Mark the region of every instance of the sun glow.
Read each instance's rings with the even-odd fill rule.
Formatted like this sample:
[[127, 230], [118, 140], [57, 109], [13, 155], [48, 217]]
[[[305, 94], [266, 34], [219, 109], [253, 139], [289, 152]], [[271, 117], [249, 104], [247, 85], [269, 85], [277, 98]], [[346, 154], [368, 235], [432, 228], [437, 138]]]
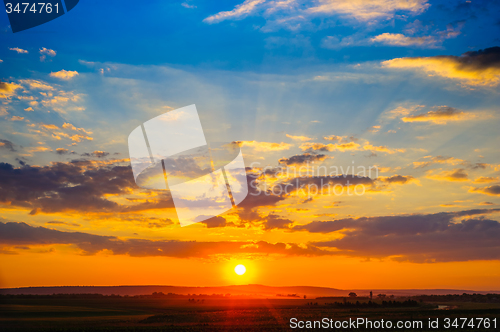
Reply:
[[237, 265], [234, 270], [236, 274], [241, 275], [243, 275], [246, 271], [246, 270], [245, 266], [240, 264], [241, 265]]

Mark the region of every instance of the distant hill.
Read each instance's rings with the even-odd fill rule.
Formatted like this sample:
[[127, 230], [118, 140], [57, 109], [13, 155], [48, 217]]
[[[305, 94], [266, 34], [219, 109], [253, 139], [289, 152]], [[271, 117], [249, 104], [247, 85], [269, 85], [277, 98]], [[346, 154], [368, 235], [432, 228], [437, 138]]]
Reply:
[[[152, 285], [150, 286], [70, 286], [48, 287], [34, 287], [6, 288], [0, 289], [0, 294], [10, 294], [14, 295], [23, 294], [43, 295], [52, 294], [75, 294], [94, 293], [106, 295], [147, 295], [157, 292], [181, 294], [185, 295], [190, 294], [227, 294], [260, 298], [276, 297], [278, 293], [285, 296], [294, 294], [302, 298], [305, 294], [308, 298], [325, 297], [347, 297], [350, 292], [354, 292], [359, 296], [368, 296], [371, 290], [346, 290], [324, 287], [302, 286], [284, 286], [280, 287], [250, 284], [248, 285], [237, 285], [214, 287], [193, 287]], [[480, 291], [448, 289], [399, 289], [395, 290], [387, 289], [372, 289], [374, 297], [381, 293], [389, 295], [402, 296], [427, 295], [438, 295], [472, 293], [482, 294], [495, 293], [500, 293], [500, 291]]]

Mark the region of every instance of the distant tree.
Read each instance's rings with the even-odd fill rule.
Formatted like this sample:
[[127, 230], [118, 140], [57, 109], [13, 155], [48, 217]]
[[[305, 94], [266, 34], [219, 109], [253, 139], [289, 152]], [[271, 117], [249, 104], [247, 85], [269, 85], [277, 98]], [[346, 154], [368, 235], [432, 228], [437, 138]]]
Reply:
[[349, 297], [353, 298], [357, 297], [357, 294], [353, 292], [351, 292], [350, 294], [349, 292]]
[[305, 299], [308, 297], [305, 295], [302, 297]]
[[386, 296], [386, 294], [379, 294], [376, 296], [380, 299], [384, 299]]

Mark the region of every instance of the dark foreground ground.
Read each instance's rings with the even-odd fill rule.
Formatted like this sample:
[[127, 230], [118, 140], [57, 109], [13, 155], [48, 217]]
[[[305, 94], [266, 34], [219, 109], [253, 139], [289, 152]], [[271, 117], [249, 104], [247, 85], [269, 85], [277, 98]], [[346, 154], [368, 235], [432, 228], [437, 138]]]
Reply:
[[[420, 302], [412, 307], [384, 306], [378, 300], [378, 307], [367, 308], [359, 307], [342, 307], [333, 303], [339, 299], [312, 300], [296, 299], [236, 299], [224, 298], [189, 301], [185, 299], [151, 298], [56, 298], [37, 298], [1, 297], [0, 302], [0, 331], [289, 331], [302, 329], [290, 327], [290, 320], [295, 317], [299, 321], [317, 321], [326, 317], [336, 320], [346, 320], [359, 317], [374, 320], [409, 321], [423, 320], [424, 324], [422, 329], [403, 329], [393, 328], [392, 331], [500, 331], [500, 303], [449, 302]], [[444, 318], [468, 318], [483, 318], [496, 319], [497, 330], [491, 322], [490, 328], [480, 327], [471, 327], [463, 326], [444, 328]], [[440, 328], [434, 329], [426, 327], [429, 318], [440, 320]], [[336, 331], [365, 331], [365, 328], [354, 329], [343, 328]], [[438, 305], [447, 306], [448, 310], [436, 310]], [[372, 331], [388, 331], [380, 328]]]

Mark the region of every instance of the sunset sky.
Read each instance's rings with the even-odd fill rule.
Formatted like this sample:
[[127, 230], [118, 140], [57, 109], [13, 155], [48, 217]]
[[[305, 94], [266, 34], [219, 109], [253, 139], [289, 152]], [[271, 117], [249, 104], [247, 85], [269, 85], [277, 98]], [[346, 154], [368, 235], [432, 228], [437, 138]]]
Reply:
[[[214, 286], [234, 284], [303, 285], [342, 288], [454, 288], [478, 290], [500, 290], [500, 1], [352, 0], [147, 1], [86, 1], [56, 20], [13, 35], [6, 13], [0, 17], [0, 287], [77, 285], [153, 285]], [[181, 228], [169, 191], [141, 189], [134, 183], [126, 138], [136, 127], [155, 116], [195, 103], [208, 142], [237, 142], [241, 147], [250, 181], [275, 192], [295, 180], [293, 173], [280, 174], [275, 167], [338, 169], [336, 180], [322, 174], [300, 178], [301, 183], [363, 184], [364, 195], [323, 193], [309, 196], [297, 191], [276, 194], [256, 193], [255, 187], [239, 206], [216, 218]], [[378, 172], [353, 178], [351, 167], [378, 168]], [[241, 277], [233, 271], [238, 263], [247, 268]]]

